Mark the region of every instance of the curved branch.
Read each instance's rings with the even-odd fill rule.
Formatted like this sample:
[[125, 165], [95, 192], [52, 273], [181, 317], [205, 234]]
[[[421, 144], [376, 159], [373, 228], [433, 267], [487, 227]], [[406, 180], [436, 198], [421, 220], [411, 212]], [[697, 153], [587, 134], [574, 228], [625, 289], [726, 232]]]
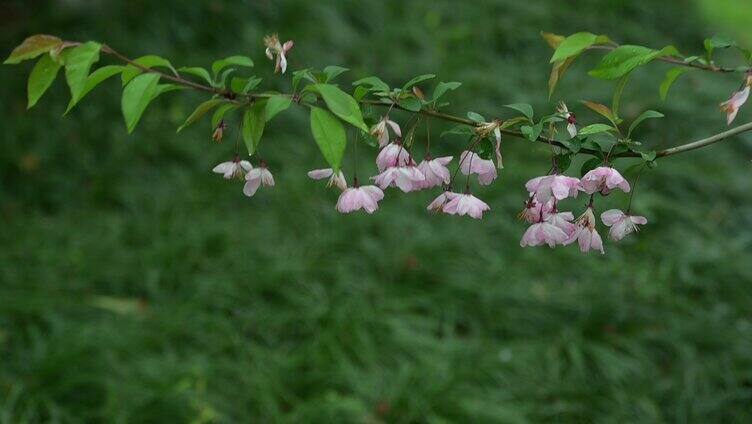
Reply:
[[[660, 56], [655, 59], [661, 61], [679, 66], [683, 66], [706, 71], [720, 73], [725, 73], [742, 72], [738, 69], [717, 66], [713, 64], [707, 65], [691, 62], [685, 62], [682, 60], [669, 56]], [[587, 48], [586, 50], [600, 50], [613, 51], [620, 45], [595, 45]]]
[[[145, 72], [156, 73], [163, 78], [196, 90], [212, 93], [232, 100], [236, 97], [243, 97], [250, 100], [257, 98], [263, 98], [271, 96], [266, 94], [238, 94], [185, 79], [177, 75], [173, 75], [143, 66], [116, 51], [104, 43], [101, 51], [138, 68]], [[742, 133], [752, 130], [752, 121], [715, 135], [692, 142], [676, 146], [656, 152], [656, 157], [666, 157], [685, 152], [702, 148]], [[479, 123], [470, 119], [441, 112], [435, 110], [425, 109], [415, 112], [404, 108], [397, 104], [376, 100], [360, 100], [361, 104], [396, 108], [404, 111], [416, 113], [450, 122], [461, 124], [473, 127], [479, 127]], [[701, 69], [714, 72], [734, 72], [735, 70], [727, 68], [711, 67], [683, 62], [670, 57], [660, 57], [656, 59], [667, 62]], [[538, 136], [537, 141], [562, 148], [568, 148], [560, 142], [544, 136]], [[521, 132], [508, 129], [501, 129], [502, 134], [527, 139]], [[638, 152], [626, 152], [613, 157], [640, 157]], [[602, 50], [614, 50], [615, 46], [593, 46], [589, 49]], [[578, 152], [598, 156], [600, 152], [589, 149], [582, 149]]]
[[656, 153], [656, 157], [666, 157], [685, 152], [702, 148], [715, 143], [719, 142], [736, 135], [752, 130], [752, 121], [709, 137], [663, 150]]

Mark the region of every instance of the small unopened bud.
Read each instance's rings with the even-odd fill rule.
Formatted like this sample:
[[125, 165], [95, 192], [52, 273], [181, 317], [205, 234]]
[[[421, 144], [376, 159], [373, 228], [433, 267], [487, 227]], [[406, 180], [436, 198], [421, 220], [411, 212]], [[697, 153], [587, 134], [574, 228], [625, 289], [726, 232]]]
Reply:
[[214, 131], [212, 135], [212, 140], [215, 142], [220, 143], [222, 140], [226, 126], [226, 125], [223, 119], [217, 126]]
[[416, 86], [413, 86], [412, 89], [413, 93], [417, 98], [421, 100], [425, 100], [425, 96], [421, 89]]

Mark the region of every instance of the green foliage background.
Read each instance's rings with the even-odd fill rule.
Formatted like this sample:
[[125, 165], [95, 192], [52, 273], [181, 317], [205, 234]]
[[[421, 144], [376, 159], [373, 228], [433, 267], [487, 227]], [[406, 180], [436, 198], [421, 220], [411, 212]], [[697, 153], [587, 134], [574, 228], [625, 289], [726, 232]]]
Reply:
[[[25, 67], [0, 67], [0, 335], [0, 422], [545, 422], [750, 422], [752, 418], [752, 186], [749, 136], [666, 160], [642, 177], [633, 208], [651, 220], [642, 233], [619, 244], [608, 243], [606, 256], [582, 255], [575, 248], [522, 250], [517, 245], [525, 226], [514, 218], [524, 201], [523, 182], [547, 170], [546, 148], [508, 138], [500, 181], [476, 192], [493, 210], [482, 222], [425, 214], [432, 192], [407, 196], [390, 191], [376, 215], [339, 216], [334, 209], [336, 194], [305, 178], [305, 171], [324, 164], [309, 133], [305, 113], [292, 109], [268, 127], [260, 150], [278, 179], [275, 190], [261, 190], [251, 201], [241, 195], [241, 187], [209, 173], [212, 165], [231, 156], [234, 143], [211, 144], [207, 122], [176, 135], [174, 130], [202, 97], [171, 92], [154, 103], [134, 135], [127, 136], [119, 110], [119, 85], [113, 80], [87, 97], [65, 120], [60, 117], [69, 99], [61, 78], [34, 110], [25, 112]], [[252, 55], [258, 72], [280, 90], [289, 86], [269, 73], [273, 65], [263, 57], [262, 36], [275, 31], [296, 41], [290, 67], [341, 65], [351, 68], [348, 79], [375, 73], [395, 85], [417, 74], [433, 72], [446, 81], [463, 81], [463, 87], [449, 96], [457, 114], [471, 109], [491, 117], [502, 114], [500, 105], [524, 100], [547, 109], [548, 48], [537, 33], [542, 30], [566, 34], [582, 30], [608, 34], [617, 41], [660, 47], [673, 42], [684, 53], [701, 52], [702, 39], [716, 33], [739, 34], [732, 0], [723, 2], [726, 12], [687, 1], [386, 1], [34, 1], [11, 0], [0, 3], [0, 44], [4, 55], [32, 32], [103, 41], [130, 55], [160, 54], [178, 65], [208, 65], [215, 58], [238, 53]], [[657, 149], [721, 131], [725, 123], [716, 107], [740, 82], [731, 78], [692, 73], [681, 78], [663, 104], [656, 89], [667, 67], [657, 63], [633, 76], [622, 104], [627, 120], [649, 108], [665, 112], [668, 118], [645, 123], [638, 135]], [[609, 103], [611, 85], [584, 76], [594, 57], [574, 65], [553, 97], [566, 99], [584, 122], [598, 119], [575, 102], [580, 98]], [[624, 207], [627, 198], [615, 194], [599, 207]], [[363, 172], [373, 172], [372, 152], [362, 148]], [[445, 139], [443, 150], [456, 154], [459, 140]], [[739, 122], [749, 119], [749, 110], [741, 111]], [[570, 203], [577, 213], [584, 201]]]

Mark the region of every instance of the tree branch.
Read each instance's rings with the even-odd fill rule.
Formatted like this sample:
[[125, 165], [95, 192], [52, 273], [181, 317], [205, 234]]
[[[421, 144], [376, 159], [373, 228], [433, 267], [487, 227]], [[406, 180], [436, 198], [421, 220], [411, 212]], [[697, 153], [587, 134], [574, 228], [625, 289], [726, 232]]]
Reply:
[[[268, 97], [271, 95], [261, 93], [241, 94], [205, 85], [183, 78], [178, 75], [172, 75], [141, 65], [111, 48], [111, 47], [103, 43], [102, 52], [113, 56], [122, 61], [138, 68], [144, 72], [160, 74], [160, 77], [173, 82], [196, 90], [215, 94], [226, 98], [231, 101], [238, 97], [243, 97], [249, 100]], [[736, 135], [752, 130], [752, 121], [715, 135], [692, 142], [676, 146], [656, 152], [656, 157], [666, 157], [685, 152], [702, 148], [719, 142]], [[406, 109], [396, 104], [379, 100], [361, 100], [360, 103], [375, 106], [390, 107], [413, 113], [419, 113], [425, 116], [478, 128], [479, 123], [469, 119], [429, 109], [423, 109], [417, 112]], [[669, 57], [659, 57], [658, 60], [678, 65], [688, 66], [708, 71], [726, 73], [736, 71], [733, 69], [688, 63]], [[566, 149], [565, 145], [558, 141], [544, 136], [539, 136], [536, 141]], [[501, 129], [502, 134], [520, 138], [526, 138], [519, 130]], [[640, 157], [638, 152], [626, 152], [613, 157]], [[599, 50], [614, 50], [615, 46], [593, 46], [588, 49]], [[579, 152], [596, 156], [600, 153], [590, 149], [581, 149]], [[281, 94], [287, 96], [292, 96], [288, 94]]]

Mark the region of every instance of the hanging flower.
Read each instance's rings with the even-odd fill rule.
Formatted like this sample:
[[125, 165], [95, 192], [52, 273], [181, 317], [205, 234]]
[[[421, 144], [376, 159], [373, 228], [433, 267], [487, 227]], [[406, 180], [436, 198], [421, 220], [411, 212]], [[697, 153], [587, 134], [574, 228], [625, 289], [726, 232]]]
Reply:
[[450, 183], [451, 176], [447, 166], [451, 161], [453, 157], [449, 156], [432, 159], [429, 155], [417, 166], [419, 171], [421, 171], [425, 178], [423, 182], [419, 185], [423, 189], [430, 188]]
[[750, 92], [750, 86], [746, 85], [743, 89], [739, 91], [735, 91], [730, 98], [726, 101], [720, 104], [720, 110], [727, 114], [727, 125], [730, 125], [732, 123], [736, 116], [740, 107], [746, 102], [749, 96]]
[[250, 172], [253, 168], [249, 161], [241, 160], [236, 156], [234, 160], [221, 163], [216, 166], [211, 170], [215, 173], [222, 174], [225, 179], [242, 179], [246, 172]]
[[371, 178], [381, 189], [385, 189], [390, 186], [395, 186], [404, 192], [408, 192], [420, 190], [425, 180], [423, 173], [413, 164], [408, 166], [395, 166], [387, 168], [381, 173]]
[[441, 210], [445, 213], [452, 215], [458, 215], [462, 216], [467, 215], [475, 219], [481, 219], [483, 215], [483, 212], [490, 210], [490, 206], [481, 200], [469, 193], [459, 194], [453, 193], [451, 197], [448, 193], [446, 197], [448, 200]]
[[592, 207], [588, 206], [586, 210], [575, 222], [576, 228], [574, 232], [567, 241], [566, 244], [572, 243], [576, 240], [578, 242], [581, 252], [585, 253], [591, 250], [595, 250], [600, 251], [602, 255], [604, 251], [602, 240], [595, 226], [596, 222]]
[[442, 212], [444, 207], [449, 201], [455, 197], [461, 195], [453, 192], [447, 189], [441, 194], [437, 197], [427, 206], [427, 210], [434, 212]]
[[293, 48], [294, 44], [292, 40], [288, 40], [282, 45], [276, 33], [271, 35], [264, 37], [264, 43], [266, 47], [265, 54], [271, 60], [275, 60], [275, 72], [284, 74], [287, 68], [287, 63], [286, 54]]
[[370, 214], [378, 209], [378, 202], [383, 199], [384, 195], [382, 190], [377, 187], [372, 185], [364, 186], [358, 186], [356, 180], [355, 187], [345, 189], [339, 197], [336, 208], [340, 213], [350, 213], [362, 209]]
[[618, 188], [625, 192], [629, 192], [631, 188], [629, 184], [616, 169], [604, 166], [593, 169], [585, 174], [580, 181], [580, 186], [583, 191], [589, 194], [599, 192], [604, 195], [609, 193], [613, 189]]
[[559, 212], [555, 210], [546, 216], [545, 221], [546, 222], [551, 224], [562, 230], [569, 238], [573, 235], [576, 230], [576, 226], [572, 222], [574, 219], [572, 212]]
[[553, 201], [549, 201], [545, 203], [540, 202], [535, 196], [531, 196], [525, 203], [524, 209], [518, 214], [518, 219], [531, 223], [537, 223], [543, 221], [553, 209]]
[[577, 121], [574, 113], [568, 111], [566, 104], [564, 102], [560, 102], [557, 108], [557, 110], [563, 117], [567, 122], [567, 131], [572, 139], [577, 135], [578, 131], [576, 125]]
[[601, 220], [606, 226], [611, 227], [609, 231], [609, 236], [613, 241], [618, 241], [630, 234], [638, 231], [637, 225], [643, 225], [647, 224], [647, 219], [642, 216], [635, 216], [626, 214], [620, 210], [614, 209], [605, 211], [601, 215]]
[[542, 202], [546, 202], [553, 197], [557, 200], [561, 200], [570, 197], [576, 198], [580, 189], [580, 180], [576, 178], [556, 174], [554, 175], [549, 175], [533, 178], [526, 183], [526, 188], [529, 193], [534, 196]]
[[546, 244], [552, 248], [559, 244], [563, 244], [569, 237], [562, 229], [550, 222], [546, 221], [542, 221], [531, 225], [524, 234], [520, 242], [520, 247], [532, 247]]
[[479, 183], [482, 185], [488, 185], [496, 179], [498, 174], [493, 162], [494, 161], [483, 159], [472, 151], [463, 151], [460, 157], [460, 169], [464, 175], [477, 174]]
[[336, 173], [330, 168], [323, 169], [318, 169], [307, 172], [308, 177], [315, 180], [319, 180], [329, 178], [327, 185], [328, 188], [334, 186], [344, 191], [347, 187], [347, 183], [344, 175], [341, 170]]
[[389, 143], [390, 137], [388, 127], [391, 127], [392, 130], [397, 137], [401, 137], [402, 136], [400, 127], [397, 123], [389, 119], [388, 116], [383, 116], [380, 121], [371, 128], [370, 134], [376, 137], [378, 141], [380, 147], [384, 147]]
[[267, 168], [265, 163], [262, 162], [260, 166], [253, 169], [246, 174], [245, 178], [246, 182], [243, 189], [244, 194], [249, 197], [253, 196], [261, 185], [273, 187], [275, 183], [274, 179], [271, 173]]
[[493, 134], [495, 143], [494, 146], [494, 151], [496, 158], [496, 165], [498, 169], [503, 169], [503, 160], [501, 152], [501, 126], [502, 122], [499, 120], [493, 120], [495, 121], [480, 123], [475, 129], [476, 133], [481, 139]]
[[410, 154], [401, 143], [397, 142], [393, 143], [390, 143], [381, 150], [377, 156], [376, 162], [379, 172], [382, 172], [389, 167], [413, 165], [416, 165]]

